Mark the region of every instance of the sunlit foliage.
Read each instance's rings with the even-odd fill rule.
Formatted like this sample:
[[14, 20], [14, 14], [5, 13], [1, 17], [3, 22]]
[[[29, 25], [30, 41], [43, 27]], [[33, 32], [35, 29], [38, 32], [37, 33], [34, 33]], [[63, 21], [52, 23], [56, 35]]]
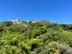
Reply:
[[41, 20], [43, 21], [34, 22], [36, 23], [28, 22], [28, 23], [24, 21], [21, 22], [23, 23], [18, 24], [14, 24], [11, 22], [4, 22], [1, 24], [0, 25], [0, 54], [72, 54], [72, 24], [62, 24], [52, 23], [46, 20]]

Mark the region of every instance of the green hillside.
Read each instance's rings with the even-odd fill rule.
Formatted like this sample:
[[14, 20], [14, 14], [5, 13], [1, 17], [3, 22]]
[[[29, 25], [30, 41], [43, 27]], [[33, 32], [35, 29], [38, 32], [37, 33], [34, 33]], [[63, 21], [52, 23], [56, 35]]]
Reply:
[[72, 54], [72, 24], [61, 24], [53, 23], [46, 21], [41, 21], [32, 23], [30, 20], [30, 22], [22, 21], [23, 22], [16, 24], [14, 24], [10, 21], [6, 21], [8, 22], [4, 22], [0, 24], [0, 54]]

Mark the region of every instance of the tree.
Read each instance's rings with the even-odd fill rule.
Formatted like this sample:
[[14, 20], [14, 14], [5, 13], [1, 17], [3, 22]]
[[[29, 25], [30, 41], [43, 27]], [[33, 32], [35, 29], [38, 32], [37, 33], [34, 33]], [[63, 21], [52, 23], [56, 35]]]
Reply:
[[13, 25], [13, 22], [11, 21], [6, 21], [2, 23], [5, 24], [7, 26]]

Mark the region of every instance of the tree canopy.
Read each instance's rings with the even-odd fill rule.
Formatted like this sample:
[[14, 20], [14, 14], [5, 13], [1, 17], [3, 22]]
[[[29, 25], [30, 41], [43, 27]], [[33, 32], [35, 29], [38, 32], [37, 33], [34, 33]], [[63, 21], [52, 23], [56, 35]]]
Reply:
[[10, 22], [4, 22], [1, 24], [0, 25], [0, 54], [72, 54], [72, 24], [62, 24], [52, 23], [48, 21], [44, 20], [45, 21], [34, 22], [36, 23], [28, 22], [28, 23], [24, 21], [21, 22], [23, 23], [17, 24], [13, 24], [13, 23], [9, 21]]

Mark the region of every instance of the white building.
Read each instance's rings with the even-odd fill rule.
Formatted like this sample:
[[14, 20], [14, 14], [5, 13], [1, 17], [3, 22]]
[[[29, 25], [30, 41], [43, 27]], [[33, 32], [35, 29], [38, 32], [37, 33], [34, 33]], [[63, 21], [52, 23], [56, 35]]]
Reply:
[[7, 20], [10, 21], [14, 24], [17, 24], [22, 22], [18, 19], [14, 20]]
[[31, 22], [32, 23], [36, 23], [36, 21], [34, 20], [30, 20], [32, 21], [27, 21], [27, 23]]

